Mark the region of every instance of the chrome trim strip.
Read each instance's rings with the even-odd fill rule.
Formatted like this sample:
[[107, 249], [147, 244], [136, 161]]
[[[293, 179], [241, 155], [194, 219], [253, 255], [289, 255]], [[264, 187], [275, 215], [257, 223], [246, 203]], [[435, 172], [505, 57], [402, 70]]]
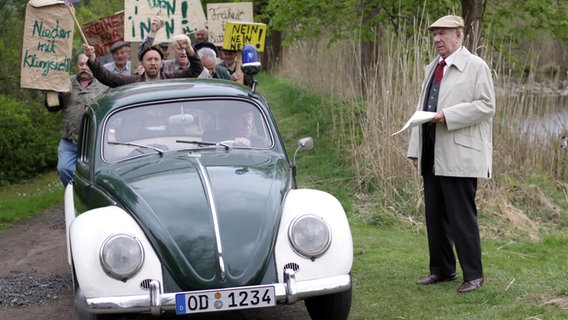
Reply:
[[221, 280], [225, 281], [226, 274], [226, 270], [223, 257], [223, 250], [221, 241], [220, 230], [218, 219], [218, 215], [213, 195], [210, 179], [208, 173], [206, 169], [201, 162], [198, 157], [193, 157], [193, 158], [197, 164], [197, 169], [200, 178], [204, 187], [205, 194], [210, 207], [215, 237], [217, 252], [217, 257], [218, 261]]
[[[113, 296], [94, 298], [86, 298], [85, 302], [89, 313], [99, 314], [112, 313], [150, 313], [155, 314], [159, 309], [162, 314], [164, 311], [175, 312], [176, 304], [175, 296], [185, 292], [165, 293], [163, 294], [159, 292], [161, 286], [158, 280], [154, 280], [150, 283], [158, 282], [157, 286], [151, 287], [154, 292], [146, 295], [124, 296]], [[288, 277], [288, 283], [274, 283], [276, 299], [279, 303], [291, 304], [295, 302], [290, 302], [295, 299], [288, 295], [288, 291], [295, 291], [296, 301], [311, 297], [341, 292], [347, 290], [351, 287], [351, 277], [349, 274], [321, 279], [301, 281], [294, 280], [295, 276], [292, 271], [292, 277]], [[232, 289], [245, 288], [247, 287], [235, 287]], [[297, 290], [292, 290], [293, 286]]]

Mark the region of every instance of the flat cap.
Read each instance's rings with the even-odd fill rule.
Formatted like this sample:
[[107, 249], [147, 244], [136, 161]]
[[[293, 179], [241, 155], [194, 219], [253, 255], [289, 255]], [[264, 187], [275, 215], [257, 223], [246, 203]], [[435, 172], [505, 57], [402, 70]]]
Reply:
[[147, 47], [146, 49], [139, 53], [139, 61], [142, 61], [144, 56], [145, 56], [147, 52], [152, 51], [156, 51], [160, 56], [163, 61], [164, 57], [164, 56], [161, 50], [160, 50], [155, 46], [149, 46], [151, 47]]
[[162, 48], [168, 48], [169, 44], [168, 42], [162, 42], [158, 44], [160, 45], [159, 46]]
[[111, 53], [113, 53], [121, 48], [130, 45], [126, 42], [122, 41], [118, 41], [112, 45], [110, 49]]
[[464, 21], [462, 17], [454, 15], [448, 15], [440, 18], [428, 27], [428, 30], [431, 30], [435, 28], [464, 28]]

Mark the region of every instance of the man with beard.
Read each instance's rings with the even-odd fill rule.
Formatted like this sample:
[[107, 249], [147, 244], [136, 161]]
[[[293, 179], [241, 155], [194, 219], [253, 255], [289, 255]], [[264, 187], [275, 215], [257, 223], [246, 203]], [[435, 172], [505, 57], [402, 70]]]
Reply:
[[[164, 60], [163, 63], [163, 67], [161, 71], [169, 72], [173, 72], [187, 68], [191, 64], [188, 55], [185, 49], [181, 48], [178, 43], [183, 42], [187, 42], [191, 44], [191, 41], [187, 35], [183, 34], [177, 34], [172, 39], [172, 50], [174, 54], [174, 60]], [[138, 49], [139, 60], [142, 60], [141, 54], [152, 46], [157, 33], [164, 24], [163, 19], [156, 15], [152, 20], [151, 24], [150, 31], [144, 41], [140, 45]], [[201, 74], [197, 75], [200, 77], [208, 77], [209, 74], [207, 70], [202, 70]], [[198, 50], [193, 48], [194, 52]], [[164, 55], [164, 59], [168, 57]]]
[[60, 102], [59, 106], [46, 108], [51, 112], [62, 111], [62, 123], [60, 133], [61, 138], [58, 148], [58, 156], [57, 173], [64, 187], [71, 181], [76, 165], [77, 141], [82, 117], [86, 106], [96, 101], [99, 96], [108, 91], [108, 87], [102, 84], [93, 77], [93, 74], [87, 64], [88, 57], [82, 53], [78, 55], [77, 62], [78, 71], [76, 75], [70, 77], [71, 87], [71, 92], [59, 93], [58, 96]]
[[203, 67], [199, 58], [193, 49], [190, 39], [186, 37], [186, 39], [177, 40], [176, 44], [180, 49], [184, 51], [189, 62], [189, 66], [173, 72], [161, 71], [163, 64], [163, 54], [157, 47], [149, 47], [142, 51], [140, 55], [140, 62], [144, 70], [144, 74], [129, 76], [113, 73], [103, 67], [103, 66], [96, 58], [95, 51], [93, 46], [85, 45], [84, 48], [85, 53], [88, 57], [88, 64], [96, 78], [102, 83], [112, 88], [127, 84], [138, 82], [153, 81], [162, 79], [185, 78], [197, 77], [203, 71]]

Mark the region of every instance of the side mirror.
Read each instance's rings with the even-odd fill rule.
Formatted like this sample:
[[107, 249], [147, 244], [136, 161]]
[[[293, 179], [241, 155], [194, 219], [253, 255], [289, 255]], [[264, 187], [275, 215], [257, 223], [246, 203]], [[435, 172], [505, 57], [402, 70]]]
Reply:
[[297, 148], [294, 153], [293, 160], [291, 168], [292, 169], [293, 187], [297, 189], [296, 177], [297, 173], [296, 166], [296, 156], [299, 150], [309, 150], [313, 149], [313, 141], [312, 137], [305, 137], [300, 139], [299, 139], [297, 143]]
[[306, 137], [298, 140], [297, 144], [298, 150], [309, 150], [313, 149], [313, 139], [310, 137]]

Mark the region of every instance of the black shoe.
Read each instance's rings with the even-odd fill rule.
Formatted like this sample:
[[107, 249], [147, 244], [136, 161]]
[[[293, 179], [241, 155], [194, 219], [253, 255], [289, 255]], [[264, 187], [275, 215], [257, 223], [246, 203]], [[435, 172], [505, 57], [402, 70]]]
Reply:
[[438, 282], [453, 281], [457, 278], [455, 273], [451, 273], [453, 274], [445, 275], [440, 275], [432, 274], [427, 277], [423, 279], [418, 280], [416, 283], [419, 285], [428, 285], [438, 283]]

